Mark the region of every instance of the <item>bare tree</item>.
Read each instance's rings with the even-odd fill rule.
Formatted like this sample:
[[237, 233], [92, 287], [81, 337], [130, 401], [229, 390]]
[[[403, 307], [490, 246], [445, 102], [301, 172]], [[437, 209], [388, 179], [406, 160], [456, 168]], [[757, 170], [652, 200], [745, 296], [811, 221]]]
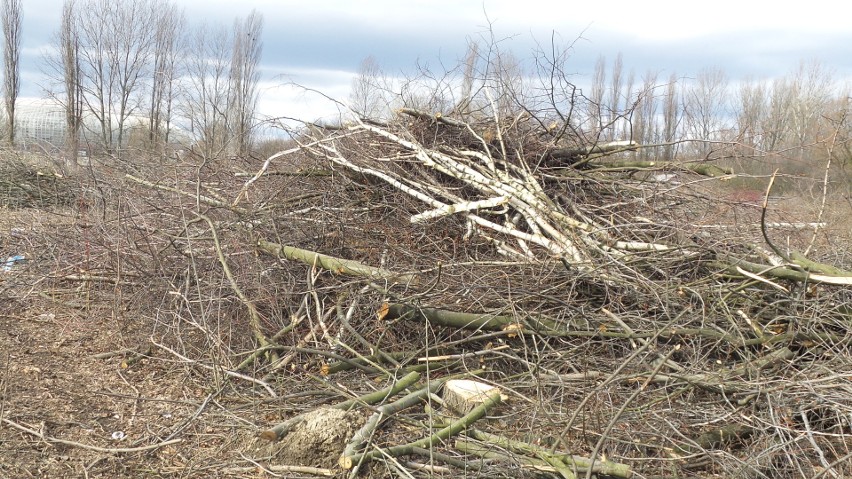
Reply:
[[610, 115], [607, 123], [611, 125], [605, 140], [611, 141], [619, 138], [622, 133], [622, 127], [620, 117], [622, 113], [619, 110], [622, 98], [623, 66], [623, 60], [621, 52], [619, 52], [612, 66], [611, 85], [609, 105], [609, 111]]
[[[650, 70], [644, 75], [642, 89], [639, 93], [634, 108], [634, 112], [632, 124], [633, 129], [631, 139], [642, 144], [652, 144], [658, 141], [658, 131], [656, 117], [658, 109], [658, 99], [655, 93], [658, 73]], [[650, 148], [641, 149], [641, 156], [645, 158], [650, 158], [652, 152]]]
[[794, 91], [791, 110], [788, 114], [791, 120], [792, 143], [790, 146], [798, 149], [799, 161], [804, 161], [807, 153], [807, 146], [812, 143], [820, 141], [821, 132], [828, 135], [829, 131], [823, 131], [828, 125], [826, 119], [832, 102], [833, 90], [833, 81], [831, 72], [816, 61], [812, 60], [807, 62], [801, 62], [797, 69], [793, 74], [792, 84]]
[[151, 76], [152, 60], [157, 17], [154, 12], [161, 4], [153, 0], [133, 0], [125, 2], [116, 2], [109, 0], [84, 0], [75, 11], [80, 43], [80, 72], [79, 83], [82, 88], [85, 110], [98, 120], [99, 129], [96, 133], [102, 146], [108, 151], [116, 152], [125, 145], [129, 127], [128, 120], [140, 110], [145, 84]]
[[[622, 135], [627, 137], [627, 138], [638, 142], [638, 138], [635, 134], [633, 126], [634, 119], [639, 101], [641, 97], [637, 95], [635, 99], [633, 94], [635, 83], [635, 71], [631, 69], [626, 80], [625, 85], [626, 89], [623, 98], [623, 110], [625, 116], [624, 129]], [[632, 152], [632, 156], [637, 156], [637, 152]]]
[[205, 158], [213, 158], [223, 153], [229, 142], [228, 116], [230, 56], [233, 52], [231, 33], [228, 29], [220, 25], [214, 26], [203, 24], [194, 30], [189, 39], [188, 50], [193, 53], [186, 56], [186, 83], [182, 86], [180, 111], [196, 141], [197, 152]]
[[589, 116], [591, 133], [597, 138], [601, 135], [603, 128], [603, 124], [607, 121], [608, 117], [604, 112], [605, 108], [604, 104], [604, 97], [606, 89], [606, 61], [604, 56], [600, 55], [596, 61], [589, 98]]
[[663, 105], [663, 117], [662, 140], [665, 144], [663, 148], [663, 159], [669, 161], [674, 159], [676, 152], [675, 144], [674, 143], [677, 139], [677, 131], [680, 117], [679, 112], [678, 89], [677, 90], [678, 80], [676, 74], [672, 73], [665, 91]]
[[15, 104], [20, 87], [19, 64], [21, 37], [21, 29], [23, 14], [22, 0], [3, 0], [0, 15], [0, 23], [2, 23], [4, 50], [4, 75], [3, 92], [6, 117], [6, 139], [10, 145], [14, 145], [15, 137]]
[[455, 109], [462, 118], [468, 119], [471, 113], [471, 103], [473, 96], [473, 90], [476, 72], [476, 68], [479, 58], [479, 43], [475, 41], [469, 41], [464, 63], [464, 69], [460, 94], [460, 98]]
[[260, 78], [259, 66], [262, 50], [262, 42], [261, 37], [263, 26], [263, 15], [254, 10], [244, 19], [235, 19], [233, 34], [233, 53], [230, 66], [229, 87], [230, 92], [228, 105], [229, 123], [233, 140], [233, 153], [239, 156], [246, 156], [250, 153], [253, 143], [253, 131], [258, 95], [258, 86]]
[[784, 148], [786, 139], [791, 129], [791, 123], [790, 114], [796, 93], [795, 87], [786, 76], [773, 80], [767, 103], [766, 113], [762, 118], [760, 129], [762, 133], [764, 149], [769, 152]]
[[82, 123], [82, 93], [80, 85], [79, 40], [75, 24], [74, 11], [76, 0], [66, 0], [63, 7], [60, 31], [58, 37], [58, 43], [60, 59], [59, 63], [62, 75], [65, 95], [64, 105], [66, 128], [66, 166], [72, 169], [76, 167], [79, 148], [80, 131]]
[[721, 133], [725, 126], [728, 106], [727, 101], [728, 80], [724, 71], [718, 68], [705, 68], [698, 73], [694, 81], [684, 85], [684, 118], [685, 137], [704, 141], [697, 143], [698, 147], [696, 153], [700, 155], [707, 155], [712, 149], [712, 140], [719, 140]]
[[175, 84], [179, 75], [178, 64], [184, 37], [183, 33], [186, 23], [185, 15], [176, 5], [168, 2], [158, 1], [153, 4], [154, 10], [156, 30], [154, 35], [153, 54], [153, 67], [150, 92], [150, 106], [148, 118], [149, 122], [148, 128], [149, 142], [152, 147], [161, 147], [169, 142], [171, 129]]
[[371, 55], [362, 60], [355, 76], [352, 81], [350, 96], [350, 108], [358, 115], [363, 118], [368, 118], [379, 119], [386, 109], [386, 103], [382, 94], [383, 87], [380, 83], [383, 75], [381, 68], [375, 57]]
[[[526, 102], [524, 78], [526, 74], [522, 63], [519, 58], [509, 51], [496, 50], [490, 60], [494, 63], [494, 68], [490, 70], [486, 76], [486, 87], [490, 87], [496, 95], [492, 93], [489, 102], [493, 101], [497, 110], [494, 115], [501, 118], [510, 118], [516, 116]], [[486, 97], [491, 93], [486, 91]]]
[[580, 146], [578, 139], [583, 137], [577, 107], [582, 101], [579, 89], [574, 83], [567, 72], [571, 70], [567, 66], [573, 52], [573, 43], [566, 46], [559, 45], [555, 34], [547, 48], [538, 47], [534, 54], [534, 65], [532, 77], [531, 95], [524, 109], [531, 114], [536, 121], [549, 132], [553, 144]]
[[82, 90], [80, 86], [80, 49], [79, 34], [76, 22], [76, 10], [78, 6], [78, 0], [64, 0], [62, 10], [59, 29], [52, 37], [52, 48], [47, 50], [43, 58], [43, 70], [50, 82], [45, 88], [45, 93], [62, 108], [65, 126], [63, 143], [65, 167], [70, 170], [76, 168], [80, 145], [80, 137], [83, 111]]
[[741, 143], [747, 147], [752, 148], [762, 148], [760, 126], [766, 113], [767, 103], [767, 95], [765, 83], [746, 78], [740, 85], [738, 98], [737, 119], [737, 128]]

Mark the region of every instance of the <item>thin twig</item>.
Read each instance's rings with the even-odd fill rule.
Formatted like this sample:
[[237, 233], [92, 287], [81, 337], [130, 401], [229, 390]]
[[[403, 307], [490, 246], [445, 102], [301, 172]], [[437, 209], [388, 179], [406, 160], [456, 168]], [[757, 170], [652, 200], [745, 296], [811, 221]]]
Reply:
[[99, 452], [112, 454], [129, 453], [147, 451], [178, 443], [184, 441], [181, 439], [174, 439], [146, 446], [127, 448], [107, 448], [89, 445], [73, 441], [60, 439], [45, 435], [39, 432], [16, 423], [8, 419], [2, 418], [2, 422], [14, 428], [32, 435], [47, 442], [59, 444], [91, 450]]

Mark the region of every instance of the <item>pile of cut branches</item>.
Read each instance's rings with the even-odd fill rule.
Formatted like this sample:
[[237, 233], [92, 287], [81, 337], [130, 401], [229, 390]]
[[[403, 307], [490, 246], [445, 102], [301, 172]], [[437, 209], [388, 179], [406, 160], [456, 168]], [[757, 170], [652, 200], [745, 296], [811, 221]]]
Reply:
[[[433, 450], [446, 435], [401, 446], [408, 439], [386, 439], [398, 445], [342, 455], [340, 464], [351, 468], [360, 461], [421, 454], [457, 466], [462, 453], [506, 460], [563, 476], [630, 476], [631, 466], [646, 475], [667, 475], [675, 468], [728, 474], [786, 474], [789, 466], [818, 473], [848, 473], [850, 390], [843, 378], [852, 373], [849, 270], [811, 260], [796, 251], [783, 252], [770, 241], [772, 230], [792, 223], [767, 223], [767, 202], [759, 212], [760, 237], [706, 237], [695, 216], [720, 205], [690, 179], [730, 174], [711, 163], [663, 163], [632, 160], [630, 152], [644, 146], [626, 142], [557, 149], [521, 117], [507, 126], [494, 121], [487, 136], [479, 124], [405, 108], [393, 122], [359, 121], [343, 128], [317, 129], [296, 148], [282, 153], [275, 159], [306, 153], [335, 172], [335, 184], [360, 198], [365, 211], [383, 210], [381, 228], [365, 236], [341, 234], [362, 252], [373, 247], [384, 250], [383, 256], [337, 257], [260, 238], [260, 251], [353, 279], [339, 285], [364, 284], [353, 299], [337, 296], [337, 344], [350, 352], [335, 363], [322, 362], [324, 375], [355, 369], [370, 374], [434, 373], [433, 364], [450, 373], [487, 364], [485, 379], [512, 392], [508, 414], [515, 425], [496, 424], [497, 432], [516, 437], [507, 439], [472, 430], [447, 453]], [[396, 349], [373, 331], [353, 330], [354, 317], [368, 324], [373, 313], [390, 328], [428, 324], [431, 333], [410, 337], [414, 350]], [[649, 182], [644, 172], [681, 171], [686, 183], [677, 187]], [[268, 175], [277, 162], [269, 160], [240, 191], [240, 199], [251, 184]], [[443, 249], [449, 223], [453, 245], [477, 243], [474, 249]], [[360, 214], [342, 213], [347, 229], [360, 230]], [[549, 445], [523, 438], [523, 431], [539, 431]], [[376, 421], [368, 431], [374, 448], [378, 446]], [[568, 460], [568, 453], [583, 454], [582, 467]], [[267, 435], [276, 439], [290, 427], [287, 423]], [[411, 238], [443, 231], [425, 243]], [[262, 350], [277, 349], [278, 333]], [[400, 415], [403, 408], [387, 407], [388, 415]], [[355, 447], [365, 447], [365, 435], [360, 434]], [[409, 260], [383, 262], [389, 255]], [[609, 464], [603, 455], [625, 464]]]
[[53, 206], [66, 206], [73, 203], [77, 197], [78, 191], [78, 185], [67, 178], [46, 168], [38, 168], [19, 158], [15, 153], [2, 150], [0, 164], [0, 206], [11, 208], [43, 208]]
[[[88, 211], [85, 229], [56, 241], [87, 240], [64, 250], [87, 251], [87, 258], [58, 254], [51, 279], [58, 286], [84, 284], [89, 298], [119, 296], [128, 311], [153, 323], [148, 344], [125, 359], [128, 368], [184, 367], [186, 377], [240, 423], [207, 423], [197, 430], [220, 430], [231, 439], [214, 457], [222, 474], [241, 474], [259, 467], [282, 473], [335, 474], [345, 470], [382, 476], [386, 467], [417, 477], [459, 468], [471, 476], [491, 477], [510, 466], [510, 477], [527, 471], [559, 477], [682, 476], [686, 475], [763, 476], [849, 474], [852, 355], [850, 262], [831, 266], [819, 261], [821, 249], [772, 245], [776, 233], [810, 218], [773, 218], [770, 207], [739, 209], [752, 225], [708, 224], [708, 214], [723, 204], [706, 185], [730, 173], [707, 160], [677, 163], [638, 160], [635, 143], [565, 144], [522, 114], [506, 123], [404, 110], [387, 122], [361, 120], [342, 127], [306, 129], [294, 145], [259, 164], [213, 163], [144, 169], [102, 181], [104, 211]], [[455, 415], [441, 386], [459, 377], [503, 393], [486, 395]], [[211, 404], [206, 400], [182, 426], [161, 436], [169, 439], [190, 433], [189, 422], [214, 420], [199, 413]], [[679, 175], [677, 185], [651, 179], [659, 173]], [[274, 450], [254, 449], [257, 437], [272, 442]], [[314, 450], [309, 459], [287, 448]]]

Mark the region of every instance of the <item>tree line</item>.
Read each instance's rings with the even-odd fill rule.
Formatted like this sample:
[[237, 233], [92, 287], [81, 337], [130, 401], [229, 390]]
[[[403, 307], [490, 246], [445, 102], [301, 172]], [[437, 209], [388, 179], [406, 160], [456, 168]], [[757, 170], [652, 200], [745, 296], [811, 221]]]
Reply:
[[[53, 47], [44, 56], [44, 70], [50, 81], [47, 92], [64, 110], [66, 135], [65, 151], [69, 164], [75, 164], [81, 140], [89, 147], [119, 156], [133, 133], [135, 141], [150, 149], [161, 149], [174, 140], [177, 124], [195, 140], [194, 149], [203, 157], [246, 155], [252, 150], [262, 49], [263, 16], [256, 11], [235, 20], [231, 26], [206, 23], [190, 27], [184, 12], [171, 0], [64, 0], [60, 24], [53, 38]], [[4, 103], [7, 120], [3, 136], [9, 144], [14, 144], [14, 105], [19, 86], [18, 66], [22, 11], [21, 0], [2, 0], [2, 25], [4, 36]]]
[[[850, 98], [849, 86], [839, 84], [828, 69], [815, 60], [802, 62], [788, 74], [771, 80], [744, 79], [733, 82], [723, 69], [718, 67], [704, 68], [692, 76], [679, 76], [673, 72], [668, 78], [660, 79], [658, 72], [649, 71], [636, 83], [632, 71], [623, 83], [622, 60], [620, 54], [609, 68], [611, 82], [606, 83], [607, 65], [603, 56], [598, 59], [587, 104], [590, 128], [608, 139], [629, 137], [642, 144], [660, 144], [664, 146], [661, 159], [670, 160], [680, 156], [703, 157], [718, 149], [720, 144], [736, 143], [760, 154], [782, 154], [792, 161], [809, 161], [813, 147], [841, 132], [848, 140], [849, 126], [845, 120]], [[653, 154], [653, 150], [644, 150], [645, 155]]]

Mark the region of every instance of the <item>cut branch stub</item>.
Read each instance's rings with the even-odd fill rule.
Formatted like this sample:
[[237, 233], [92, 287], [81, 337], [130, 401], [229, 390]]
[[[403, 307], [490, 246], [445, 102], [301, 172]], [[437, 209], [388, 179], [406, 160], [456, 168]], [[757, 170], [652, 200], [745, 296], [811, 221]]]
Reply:
[[443, 394], [442, 394], [445, 405], [452, 410], [454, 414], [463, 415], [467, 414], [479, 405], [486, 401], [491, 394], [500, 394], [499, 388], [477, 381], [462, 379], [449, 381], [444, 385]]

